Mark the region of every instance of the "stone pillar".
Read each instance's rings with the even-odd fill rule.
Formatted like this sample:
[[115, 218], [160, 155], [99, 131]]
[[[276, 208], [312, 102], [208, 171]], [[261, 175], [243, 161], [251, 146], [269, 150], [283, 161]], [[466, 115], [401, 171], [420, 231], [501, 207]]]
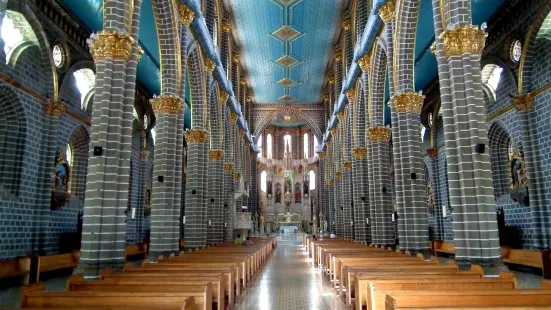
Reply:
[[[90, 40], [90, 49], [96, 65], [96, 82], [92, 120], [85, 204], [80, 263], [86, 279], [97, 279], [103, 268], [110, 267], [116, 270], [122, 270], [125, 260], [125, 249], [126, 217], [124, 213], [127, 207], [132, 133], [133, 110], [135, 91], [136, 68], [140, 55], [138, 43], [139, 24], [142, 0], [132, 1], [133, 7], [119, 0], [106, 0], [104, 4], [104, 30]], [[121, 16], [129, 17], [121, 20]], [[116, 48], [104, 48], [107, 46]]]
[[490, 268], [501, 265], [498, 230], [495, 209], [495, 201], [489, 151], [480, 151], [488, 142], [480, 67], [480, 59], [485, 43], [486, 33], [471, 24], [470, 1], [462, 0], [451, 2], [445, 7], [440, 7], [441, 1], [433, 0], [433, 11], [436, 37], [435, 48], [438, 63], [441, 99], [441, 112], [443, 117], [445, 145], [447, 158], [448, 178], [451, 207], [453, 208], [453, 225], [456, 260], [461, 267], [476, 263], [489, 268], [488, 272], [496, 272]]
[[234, 172], [234, 164], [230, 162], [226, 162], [224, 165], [224, 192], [225, 196], [224, 211], [224, 241], [234, 241], [234, 229], [235, 209], [235, 205], [234, 192], [235, 192], [233, 176]]
[[352, 176], [352, 166], [350, 150], [351, 131], [349, 127], [351, 123], [349, 119], [350, 115], [353, 114], [353, 104], [348, 104], [345, 110], [340, 118], [342, 127], [341, 133], [341, 142], [343, 164], [342, 165], [342, 174], [343, 178], [342, 183], [342, 199], [341, 204], [343, 211], [343, 238], [347, 240], [353, 240], [354, 236], [353, 205]]
[[439, 175], [438, 167], [439, 161], [439, 153], [437, 148], [431, 148], [427, 150], [426, 162], [429, 173], [426, 177], [431, 180], [434, 196], [434, 214], [435, 224], [433, 232], [433, 240], [444, 240], [444, 222], [442, 210], [442, 206], [448, 202], [442, 201], [441, 191], [439, 179], [444, 176]]
[[318, 217], [320, 222], [319, 226], [324, 234], [326, 227], [324, 223], [328, 224], [330, 220], [329, 215], [328, 193], [329, 189], [327, 179], [327, 162], [326, 164], [327, 156], [326, 152], [318, 152], [319, 164], [319, 172], [316, 178], [316, 187], [318, 192], [318, 196], [319, 212], [322, 216]]
[[207, 245], [214, 245], [223, 242], [223, 230], [224, 222], [223, 211], [224, 207], [223, 182], [224, 159], [225, 151], [218, 149], [211, 149], [209, 152], [208, 173], [209, 185], [206, 193], [208, 198], [207, 219], [208, 223], [207, 230]]
[[155, 263], [160, 255], [167, 255], [179, 252], [179, 224], [181, 200], [183, 143], [184, 111], [181, 97], [162, 96], [150, 100], [156, 116], [156, 138], [153, 179], [151, 219], [150, 258]]

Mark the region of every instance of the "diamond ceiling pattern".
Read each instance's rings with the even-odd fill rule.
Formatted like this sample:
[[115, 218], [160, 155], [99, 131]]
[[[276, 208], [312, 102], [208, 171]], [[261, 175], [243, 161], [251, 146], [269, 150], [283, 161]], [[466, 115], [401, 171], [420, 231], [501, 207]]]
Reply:
[[241, 55], [246, 69], [249, 74], [248, 81], [254, 92], [254, 102], [259, 103], [319, 103], [322, 99], [322, 89], [327, 66], [330, 58], [333, 43], [340, 29], [343, 0], [226, 0], [234, 14], [236, 29], [236, 36], [241, 46]]

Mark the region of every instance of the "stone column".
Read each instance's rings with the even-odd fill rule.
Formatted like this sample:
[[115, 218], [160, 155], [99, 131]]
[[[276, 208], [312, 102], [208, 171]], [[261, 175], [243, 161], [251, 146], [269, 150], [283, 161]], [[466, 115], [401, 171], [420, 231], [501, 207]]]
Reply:
[[341, 143], [343, 163], [342, 168], [343, 181], [342, 182], [342, 200], [341, 205], [343, 209], [343, 237], [347, 240], [353, 240], [354, 236], [353, 206], [352, 175], [352, 166], [350, 150], [351, 138], [350, 122], [349, 118], [352, 113], [353, 115], [353, 104], [348, 104], [340, 118], [342, 127], [341, 133], [342, 139], [342, 143]]
[[182, 167], [184, 112], [182, 101], [180, 97], [162, 96], [150, 100], [156, 116], [156, 139], [154, 163], [151, 218], [150, 261], [156, 262], [160, 255], [165, 255], [168, 259], [168, 254], [179, 253], [179, 224], [181, 200], [182, 172]]
[[131, 148], [133, 112], [135, 89], [136, 69], [140, 55], [138, 43], [139, 24], [142, 0], [133, 1], [134, 8], [120, 0], [106, 0], [104, 4], [104, 30], [90, 39], [90, 50], [96, 64], [96, 83], [90, 141], [90, 154], [87, 178], [80, 263], [86, 279], [97, 279], [103, 268], [110, 267], [116, 270], [122, 270], [125, 260], [126, 231], [125, 212], [127, 206]]
[[433, 240], [444, 240], [444, 222], [442, 210], [442, 206], [448, 202], [442, 201], [441, 190], [439, 180], [442, 176], [438, 174], [439, 154], [438, 149], [434, 148], [427, 149], [427, 155], [425, 160], [429, 171], [429, 175], [425, 177], [429, 178], [432, 184], [434, 199], [434, 212], [435, 226], [433, 232]]
[[320, 222], [319, 226], [323, 232], [326, 233], [325, 229], [324, 222], [329, 223], [330, 220], [329, 215], [328, 192], [329, 190], [327, 179], [327, 162], [326, 164], [327, 156], [326, 152], [318, 152], [319, 164], [319, 172], [316, 178], [316, 187], [318, 192], [318, 196], [319, 212], [322, 216], [318, 217]]
[[223, 211], [224, 207], [223, 182], [224, 158], [225, 153], [224, 150], [216, 149], [210, 149], [209, 154], [208, 171], [209, 185], [207, 191], [206, 191], [208, 199], [207, 218], [208, 223], [207, 230], [207, 245], [214, 245], [223, 242], [223, 230], [224, 222]]
[[224, 241], [234, 241], [234, 229], [235, 209], [235, 205], [234, 192], [235, 192], [233, 176], [234, 172], [234, 164], [230, 162], [226, 162], [224, 165], [224, 192], [225, 196], [224, 211]]
[[480, 67], [480, 57], [485, 45], [486, 33], [471, 24], [470, 0], [459, 0], [451, 2], [445, 7], [440, 7], [441, 1], [433, 0], [433, 11], [436, 37], [435, 48], [438, 63], [441, 99], [441, 112], [443, 117], [445, 145], [447, 158], [448, 178], [451, 208], [453, 208], [453, 225], [456, 260], [460, 266], [466, 267], [475, 263], [487, 268], [486, 272], [497, 273], [492, 267], [501, 265], [498, 230], [495, 209], [495, 201], [489, 153], [486, 146], [488, 142]]

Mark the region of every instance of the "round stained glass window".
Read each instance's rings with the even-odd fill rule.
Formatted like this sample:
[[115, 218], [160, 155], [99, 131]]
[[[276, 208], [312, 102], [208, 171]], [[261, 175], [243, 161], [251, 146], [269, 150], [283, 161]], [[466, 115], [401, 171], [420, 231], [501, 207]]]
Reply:
[[64, 66], [65, 60], [65, 54], [64, 50], [62, 46], [58, 44], [53, 47], [52, 55], [54, 64], [57, 68], [61, 68]]
[[510, 57], [513, 62], [517, 63], [520, 61], [522, 54], [522, 43], [518, 40], [514, 40], [511, 46]]

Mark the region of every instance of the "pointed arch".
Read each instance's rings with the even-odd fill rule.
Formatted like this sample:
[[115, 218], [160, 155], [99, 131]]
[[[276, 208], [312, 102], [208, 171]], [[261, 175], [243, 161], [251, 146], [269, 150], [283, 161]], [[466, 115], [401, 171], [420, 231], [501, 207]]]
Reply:
[[187, 60], [187, 71], [189, 79], [189, 85], [191, 97], [192, 121], [192, 128], [205, 128], [207, 124], [207, 106], [205, 106], [206, 98], [206, 87], [204, 66], [200, 48], [200, 46], [194, 42], [191, 46]]
[[[305, 113], [296, 108], [290, 107], [284, 107], [271, 113], [266, 116], [259, 122], [254, 134], [256, 140], [267, 126], [279, 118], [287, 114], [294, 116], [302, 121], [312, 130], [313, 134], [317, 137], [320, 142], [323, 138], [322, 133], [319, 127], [314, 120]], [[255, 143], [257, 142], [255, 139]]]

